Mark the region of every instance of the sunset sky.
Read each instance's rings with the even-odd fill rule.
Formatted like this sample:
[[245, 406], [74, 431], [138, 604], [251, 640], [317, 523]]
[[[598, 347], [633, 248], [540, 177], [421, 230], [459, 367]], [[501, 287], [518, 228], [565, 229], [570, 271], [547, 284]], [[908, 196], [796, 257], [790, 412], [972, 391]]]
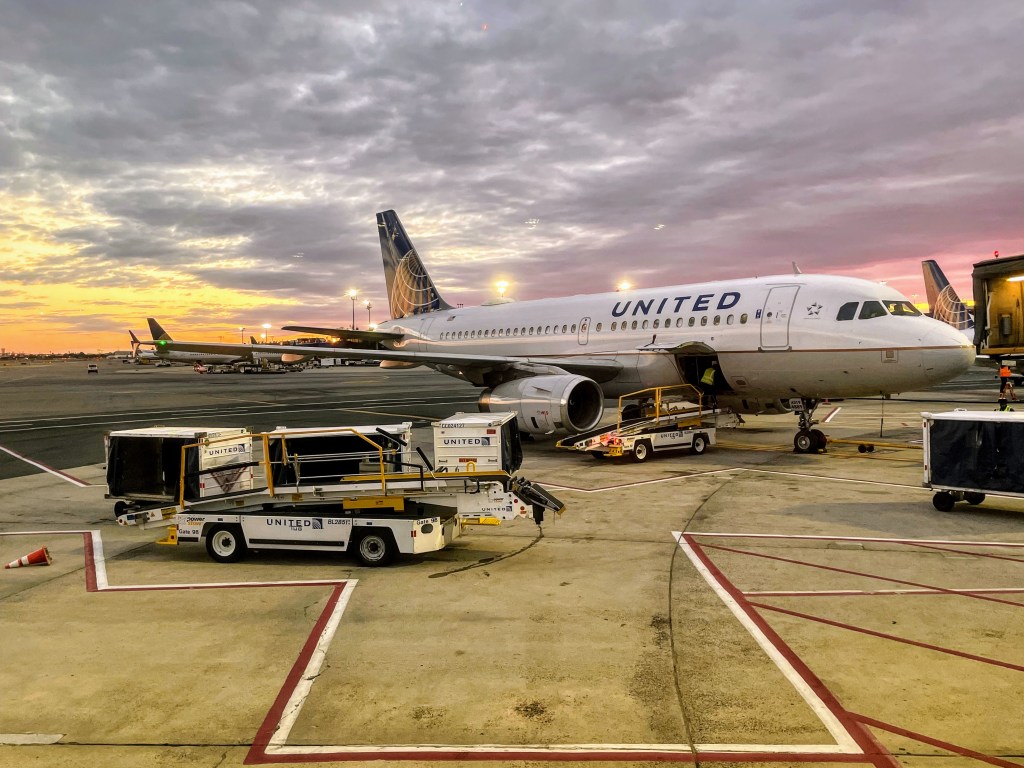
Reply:
[[965, 298], [974, 261], [1024, 252], [1024, 5], [1019, 2], [718, 0], [506, 2], [130, 2], [126, 0], [0, 0], [0, 348], [22, 352], [127, 350], [129, 327], [148, 339], [145, 317], [154, 316], [181, 339], [230, 340], [287, 324], [350, 324], [349, 289], [358, 289], [357, 323], [388, 317], [374, 213], [394, 207], [447, 301], [474, 305], [494, 295], [494, 281], [507, 279], [511, 297], [527, 299], [610, 290], [621, 279], [648, 286], [789, 272], [795, 260], [802, 270], [880, 279], [923, 302], [920, 260], [935, 257]]

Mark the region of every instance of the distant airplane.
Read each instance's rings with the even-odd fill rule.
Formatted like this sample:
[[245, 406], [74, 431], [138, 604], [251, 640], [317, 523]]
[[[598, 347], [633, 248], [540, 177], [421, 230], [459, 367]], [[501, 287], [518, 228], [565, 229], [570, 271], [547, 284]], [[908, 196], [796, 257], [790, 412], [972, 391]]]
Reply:
[[719, 370], [718, 401], [742, 413], [796, 410], [800, 425], [793, 444], [799, 453], [824, 449], [825, 436], [814, 427], [813, 413], [821, 400], [918, 390], [951, 379], [967, 370], [975, 358], [970, 341], [949, 326], [922, 315], [904, 295], [884, 285], [854, 278], [799, 274], [712, 282], [456, 308], [442, 298], [393, 210], [376, 215], [391, 314], [374, 332], [286, 325], [286, 329], [378, 342], [385, 350], [289, 347], [295, 354], [381, 360], [381, 367], [406, 368], [423, 365], [484, 388], [478, 403], [483, 411], [515, 411], [521, 431], [547, 435], [582, 432], [595, 426], [602, 417], [605, 399], [627, 395], [647, 387], [698, 383], [707, 367], [716, 362]]
[[974, 314], [960, 298], [951, 285], [935, 260], [924, 260], [922, 264], [923, 275], [930, 316], [961, 331], [966, 331], [974, 327]]
[[152, 340], [140, 341], [132, 333], [133, 345], [153, 345], [152, 359], [206, 366], [258, 367], [264, 365], [295, 365], [312, 359], [315, 355], [311, 352], [294, 352], [292, 348], [265, 344], [229, 344], [210, 342], [174, 341], [155, 318], [147, 318]]

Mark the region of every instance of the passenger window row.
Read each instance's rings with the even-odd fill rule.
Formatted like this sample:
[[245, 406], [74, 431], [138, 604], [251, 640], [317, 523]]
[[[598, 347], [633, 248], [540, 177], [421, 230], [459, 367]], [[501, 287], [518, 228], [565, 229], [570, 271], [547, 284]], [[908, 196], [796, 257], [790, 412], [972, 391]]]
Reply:
[[[564, 325], [529, 326], [515, 328], [451, 331], [442, 333], [441, 341], [551, 335], [573, 334], [577, 332], [577, 324], [562, 324]], [[648, 330], [667, 329], [673, 327], [673, 321], [666, 318], [662, 324], [661, 319], [645, 320], [640, 321], [615, 321], [610, 324], [609, 331]], [[734, 325], [737, 316], [730, 314], [725, 316], [715, 315], [710, 321], [713, 326], [721, 325], [724, 319], [725, 325]], [[739, 324], [746, 324], [749, 318], [747, 312], [739, 315]], [[700, 317], [699, 325], [705, 326], [709, 325], [709, 318], [706, 314]], [[595, 333], [603, 332], [604, 324], [599, 322], [592, 328]], [[689, 327], [697, 325], [696, 318], [691, 316], [684, 324]], [[684, 319], [679, 316], [675, 321], [675, 327], [683, 327]], [[585, 324], [579, 329], [585, 333], [587, 329]]]

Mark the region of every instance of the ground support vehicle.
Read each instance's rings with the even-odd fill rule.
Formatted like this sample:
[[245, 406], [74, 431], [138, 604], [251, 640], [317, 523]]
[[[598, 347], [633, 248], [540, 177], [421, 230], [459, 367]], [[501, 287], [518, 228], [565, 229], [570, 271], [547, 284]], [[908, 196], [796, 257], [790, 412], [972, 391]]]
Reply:
[[[251, 489], [192, 499], [179, 498], [176, 504], [121, 514], [118, 523], [146, 528], [171, 524], [164, 543], [204, 542], [209, 556], [220, 563], [240, 560], [248, 551], [269, 549], [351, 552], [366, 566], [384, 565], [398, 553], [417, 554], [438, 551], [460, 537], [468, 524], [493, 524], [531, 516], [539, 526], [546, 510], [561, 512], [565, 506], [544, 489], [503, 469], [437, 472], [423, 451], [410, 449], [410, 423], [380, 427], [279, 430], [250, 434], [254, 459], [244, 464], [254, 477]], [[188, 487], [189, 479], [183, 464], [180, 487]]]
[[985, 500], [987, 494], [1024, 498], [1024, 413], [1000, 411], [957, 411], [941, 413], [923, 413], [924, 487], [934, 490], [933, 504], [939, 511], [951, 511], [958, 500], [975, 506]]
[[[729, 427], [736, 423], [735, 417], [715, 410], [702, 409], [700, 391], [690, 385], [671, 387], [656, 387], [628, 394], [619, 398], [618, 417], [616, 423], [562, 439], [556, 443], [557, 447], [588, 453], [598, 459], [628, 456], [637, 462], [645, 462], [656, 452], [687, 449], [698, 456], [717, 443], [716, 431], [721, 421], [728, 420]], [[625, 409], [636, 409], [635, 405], [623, 406], [623, 400], [641, 400], [640, 415], [634, 418], [624, 418]]]

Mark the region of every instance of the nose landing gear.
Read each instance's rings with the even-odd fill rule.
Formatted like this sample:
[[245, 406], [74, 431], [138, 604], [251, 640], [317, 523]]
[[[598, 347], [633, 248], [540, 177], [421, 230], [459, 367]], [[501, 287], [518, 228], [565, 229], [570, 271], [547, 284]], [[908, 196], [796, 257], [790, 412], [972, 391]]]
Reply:
[[813, 419], [813, 414], [820, 401], [813, 398], [795, 398], [790, 401], [799, 418], [799, 430], [794, 438], [794, 452], [799, 453], [820, 453], [826, 450], [827, 438], [821, 430], [811, 428], [819, 422]]

